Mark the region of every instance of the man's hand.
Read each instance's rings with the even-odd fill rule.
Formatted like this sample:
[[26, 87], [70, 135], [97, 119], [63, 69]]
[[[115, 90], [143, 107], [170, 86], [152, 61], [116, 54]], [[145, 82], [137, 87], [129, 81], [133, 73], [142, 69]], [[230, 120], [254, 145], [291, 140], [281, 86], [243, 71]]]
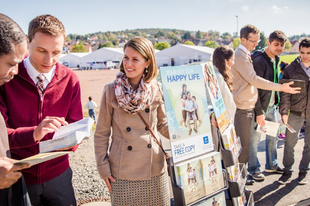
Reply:
[[115, 180], [112, 176], [108, 176], [110, 177], [104, 178], [105, 183], [108, 188], [110, 192], [111, 194], [112, 192], [112, 188], [110, 182], [111, 180], [111, 182], [115, 182]]
[[17, 181], [21, 176], [21, 172], [18, 172], [18, 170], [20, 170], [31, 167], [30, 166], [30, 165], [26, 163], [17, 164], [13, 165], [16, 161], [12, 159], [5, 157], [0, 157], [0, 189], [8, 188], [9, 187]]
[[68, 124], [63, 117], [46, 117], [36, 128], [34, 131], [33, 136], [35, 141], [39, 141], [44, 138], [44, 137], [46, 134], [55, 132], [63, 125], [68, 125]]
[[294, 82], [292, 80], [291, 82], [285, 83], [282, 84], [281, 89], [282, 92], [290, 93], [291, 94], [295, 94], [300, 93], [301, 88], [299, 87], [290, 87], [290, 84], [291, 86]]
[[282, 119], [283, 124], [285, 124], [285, 126], [288, 122], [288, 115], [284, 115], [283, 114]]
[[265, 124], [265, 119], [264, 115], [260, 115], [256, 117], [256, 123], [261, 126], [264, 126]]

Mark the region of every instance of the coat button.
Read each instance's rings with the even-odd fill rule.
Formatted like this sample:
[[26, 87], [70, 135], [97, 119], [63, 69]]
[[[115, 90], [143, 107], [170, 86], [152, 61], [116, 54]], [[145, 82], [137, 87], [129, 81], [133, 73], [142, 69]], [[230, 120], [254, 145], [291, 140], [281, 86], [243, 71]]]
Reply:
[[126, 129], [127, 132], [130, 132], [131, 130], [130, 126], [129, 128], [128, 126]]
[[147, 147], [150, 148], [152, 147], [151, 144], [148, 144]]
[[149, 113], [150, 109], [148, 108], [146, 108], [145, 111], [147, 113]]
[[145, 130], [148, 131], [148, 129], [149, 128], [145, 127]]
[[132, 150], [132, 146], [128, 146], [128, 150], [131, 151]]

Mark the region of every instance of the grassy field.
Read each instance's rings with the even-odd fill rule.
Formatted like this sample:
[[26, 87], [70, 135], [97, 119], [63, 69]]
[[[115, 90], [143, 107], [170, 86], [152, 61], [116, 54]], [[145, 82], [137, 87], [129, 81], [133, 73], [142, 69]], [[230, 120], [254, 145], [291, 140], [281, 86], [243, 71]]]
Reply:
[[284, 62], [290, 63], [299, 55], [297, 54], [293, 54], [291, 55], [286, 55], [280, 56], [281, 61], [286, 61]]

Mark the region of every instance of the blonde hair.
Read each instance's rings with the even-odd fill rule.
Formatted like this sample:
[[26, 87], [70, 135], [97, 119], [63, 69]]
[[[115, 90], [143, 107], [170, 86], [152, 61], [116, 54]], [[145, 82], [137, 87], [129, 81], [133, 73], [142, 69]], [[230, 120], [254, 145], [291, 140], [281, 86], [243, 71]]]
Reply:
[[[155, 53], [154, 48], [152, 43], [147, 39], [143, 37], [135, 37], [131, 39], [125, 44], [125, 45], [123, 49], [125, 51], [126, 48], [129, 47], [133, 49], [137, 52], [143, 56], [146, 61], [150, 60], [150, 63], [148, 68], [148, 72], [147, 72], [145, 77], [145, 81], [149, 83], [152, 80], [157, 77], [158, 73], [157, 62], [156, 64]], [[123, 64], [123, 60], [120, 65], [120, 71], [124, 73], [125, 73], [124, 67]]]

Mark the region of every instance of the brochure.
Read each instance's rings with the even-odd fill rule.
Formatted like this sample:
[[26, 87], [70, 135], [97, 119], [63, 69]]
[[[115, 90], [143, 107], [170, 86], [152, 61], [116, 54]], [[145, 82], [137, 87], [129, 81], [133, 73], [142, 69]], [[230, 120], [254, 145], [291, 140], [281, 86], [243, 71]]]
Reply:
[[61, 152], [54, 152], [44, 153], [40, 153], [36, 155], [23, 159], [16, 162], [13, 164], [27, 163], [31, 165], [32, 166], [49, 160], [65, 155], [70, 153], [72, 151], [63, 151]]
[[258, 131], [260, 133], [275, 137], [277, 137], [278, 132], [280, 124], [279, 123], [265, 120], [265, 124], [264, 126], [258, 125], [257, 126], [256, 131]]
[[165, 106], [169, 131], [173, 159], [175, 163], [191, 158], [195, 157], [214, 150], [211, 132], [210, 115], [209, 115], [206, 91], [204, 80], [204, 73], [202, 65], [191, 65], [187, 66], [160, 67], [160, 72], [165, 102]]
[[44, 153], [57, 150], [64, 148], [73, 146], [81, 143], [85, 138], [89, 138], [91, 135], [91, 131], [94, 120], [89, 117], [76, 122], [67, 125], [62, 127], [56, 132], [51, 140], [42, 141], [39, 143], [40, 153]]
[[200, 157], [202, 162], [203, 172], [203, 176], [204, 184], [206, 192], [206, 195], [209, 195], [223, 188], [224, 188], [224, 180], [222, 171], [221, 160], [221, 156], [220, 152], [212, 152]]
[[209, 96], [210, 96], [211, 101], [217, 121], [220, 132], [223, 133], [230, 123], [225, 105], [222, 96], [214, 70], [213, 64], [211, 62], [207, 62], [207, 63], [202, 66], [204, 66], [205, 78], [205, 82]]
[[175, 165], [176, 173], [176, 181], [179, 186], [183, 189], [185, 197], [185, 200], [186, 204], [193, 202], [201, 198], [206, 195], [205, 190], [205, 188], [203, 178], [202, 167], [200, 159], [193, 159], [195, 160], [191, 160]]
[[194, 206], [226, 206], [225, 194], [224, 190], [223, 192], [220, 192], [220, 193], [213, 196], [207, 199], [193, 205]]

